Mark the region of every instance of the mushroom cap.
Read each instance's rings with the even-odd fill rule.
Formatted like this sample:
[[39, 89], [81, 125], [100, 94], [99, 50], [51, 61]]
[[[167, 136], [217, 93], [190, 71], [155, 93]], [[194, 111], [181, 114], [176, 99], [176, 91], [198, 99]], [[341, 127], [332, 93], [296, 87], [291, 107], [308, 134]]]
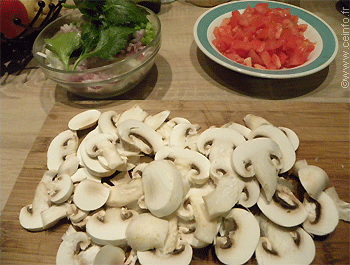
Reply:
[[334, 231], [339, 222], [339, 213], [336, 205], [332, 198], [325, 192], [321, 192], [317, 200], [312, 199], [306, 195], [303, 203], [305, 205], [306, 209], [310, 211], [309, 215], [307, 219], [303, 224], [303, 228], [308, 232], [312, 234], [321, 236], [329, 234]]
[[304, 188], [310, 197], [316, 200], [317, 200], [320, 195], [323, 191], [328, 185], [329, 182], [329, 178], [327, 174], [324, 170], [319, 167], [312, 165], [307, 165], [305, 166], [300, 168], [297, 173], [301, 183]]
[[304, 222], [308, 216], [308, 212], [303, 205], [285, 185], [278, 184], [276, 192], [272, 200], [268, 202], [265, 195], [261, 194], [257, 203], [260, 210], [272, 221], [281, 226], [285, 227], [289, 227], [296, 226]]
[[49, 197], [51, 201], [52, 202], [56, 204], [60, 204], [68, 200], [71, 195], [72, 195], [73, 191], [73, 182], [70, 176], [66, 174], [62, 174], [55, 177], [52, 182], [48, 184], [48, 191]]
[[168, 215], [174, 212], [178, 208], [182, 201], [184, 190], [182, 177], [180, 172], [177, 168], [172, 162], [165, 160], [156, 160], [151, 162], [144, 168], [142, 176], [142, 181], [145, 197], [145, 203], [147, 207], [151, 213], [158, 217], [163, 217]]
[[95, 258], [93, 262], [93, 265], [124, 265], [125, 255], [124, 250], [119, 247], [114, 246], [110, 245], [105, 245], [100, 249]]
[[233, 208], [222, 220], [223, 235], [217, 237], [215, 248], [216, 255], [221, 262], [225, 264], [244, 264], [251, 258], [258, 244], [260, 236], [260, 230], [259, 223], [251, 212], [241, 208]]
[[133, 250], [138, 251], [145, 251], [156, 248], [161, 248], [163, 247], [168, 233], [169, 225], [167, 220], [161, 219], [156, 217], [150, 213], [142, 213], [131, 220], [126, 229], [126, 239], [128, 244]]

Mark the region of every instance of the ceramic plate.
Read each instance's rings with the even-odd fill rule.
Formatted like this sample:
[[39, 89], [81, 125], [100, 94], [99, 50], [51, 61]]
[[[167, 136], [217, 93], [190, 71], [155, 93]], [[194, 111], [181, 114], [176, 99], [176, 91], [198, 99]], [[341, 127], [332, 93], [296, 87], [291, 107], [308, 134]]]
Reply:
[[[336, 55], [338, 50], [338, 40], [332, 28], [323, 20], [310, 12], [295, 6], [279, 2], [265, 1], [253, 1], [239, 1], [231, 2], [217, 6], [209, 10], [200, 16], [197, 20], [194, 27], [194, 38], [200, 50], [211, 59], [222, 66], [241, 73], [253, 76], [265, 78], [274, 78], [278, 79], [299, 77], [309, 75], [325, 68], [332, 62]], [[300, 24], [307, 24], [308, 28], [304, 36], [316, 44], [315, 50], [311, 53], [307, 62], [301, 66], [289, 69], [277, 70], [261, 70], [239, 64], [227, 58], [218, 51], [212, 43], [215, 38], [213, 34], [214, 28], [220, 25], [223, 19], [227, 17], [231, 17], [231, 12], [235, 10], [243, 12], [249, 4], [252, 7], [261, 2], [269, 3], [269, 8], [289, 8], [292, 15], [298, 15]]]

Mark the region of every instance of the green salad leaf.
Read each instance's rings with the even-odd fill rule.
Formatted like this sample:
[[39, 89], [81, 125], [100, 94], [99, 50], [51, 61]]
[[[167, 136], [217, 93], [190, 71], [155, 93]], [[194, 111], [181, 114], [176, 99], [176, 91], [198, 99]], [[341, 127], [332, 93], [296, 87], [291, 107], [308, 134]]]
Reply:
[[60, 34], [50, 39], [45, 39], [46, 47], [48, 49], [59, 57], [62, 62], [64, 66], [65, 70], [69, 70], [69, 63], [71, 54], [80, 46], [80, 38], [78, 32], [72, 32], [64, 34]]
[[[74, 51], [79, 51], [78, 55], [72, 69], [74, 71], [83, 60], [93, 56], [108, 60], [125, 48], [129, 41], [132, 34], [141, 29], [146, 29], [145, 37], [140, 41], [144, 44], [148, 44], [155, 37], [155, 30], [152, 24], [148, 20], [146, 16], [138, 6], [133, 1], [127, 0], [74, 0], [75, 7], [78, 8], [83, 15], [83, 21], [80, 26], [81, 30], [81, 34], [76, 32], [62, 34], [52, 39], [45, 40], [47, 48], [58, 56], [68, 71], [69, 67], [69, 62]], [[69, 8], [74, 8], [73, 6], [66, 6]]]

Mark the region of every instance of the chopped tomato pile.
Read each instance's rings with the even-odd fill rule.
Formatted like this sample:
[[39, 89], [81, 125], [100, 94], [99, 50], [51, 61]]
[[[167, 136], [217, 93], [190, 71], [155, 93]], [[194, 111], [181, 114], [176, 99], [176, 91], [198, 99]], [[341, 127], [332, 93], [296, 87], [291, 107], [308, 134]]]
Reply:
[[220, 26], [215, 28], [213, 33], [216, 39], [213, 40], [213, 45], [226, 57], [238, 63], [259, 69], [268, 69], [273, 70], [291, 68], [304, 64], [307, 60], [309, 55], [315, 48], [315, 44], [305, 38], [304, 33], [307, 28], [307, 24], [298, 24], [299, 17], [295, 15], [291, 15], [289, 8], [284, 9], [278, 8], [270, 9], [267, 3], [259, 3], [253, 8], [248, 6], [242, 14], [237, 10], [232, 12], [232, 17], [224, 19]]

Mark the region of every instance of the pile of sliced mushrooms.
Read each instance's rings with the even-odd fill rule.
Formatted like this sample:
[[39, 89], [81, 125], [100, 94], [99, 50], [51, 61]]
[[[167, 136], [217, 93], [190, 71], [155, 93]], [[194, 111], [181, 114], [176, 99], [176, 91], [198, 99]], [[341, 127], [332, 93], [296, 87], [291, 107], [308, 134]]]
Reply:
[[[38, 184], [32, 204], [22, 208], [19, 216], [20, 224], [29, 231], [41, 231], [49, 228], [66, 218], [71, 225], [63, 236], [56, 258], [57, 265], [82, 264], [103, 264], [182, 265], [191, 264], [193, 249], [213, 246], [218, 260], [225, 264], [244, 264], [253, 257], [260, 264], [311, 264], [316, 254], [313, 237], [332, 233], [340, 220], [350, 221], [350, 205], [339, 198], [333, 186], [328, 189], [329, 177], [323, 169], [296, 158], [296, 151], [299, 145], [299, 138], [291, 129], [274, 125], [262, 117], [250, 114], [244, 117], [244, 125], [234, 122], [219, 127], [213, 126], [202, 131], [199, 126], [182, 117], [170, 118], [170, 111], [165, 110], [152, 116], [136, 105], [124, 112], [88, 110], [77, 115], [69, 121], [67, 130], [60, 133], [51, 141], [47, 153], [47, 170]], [[300, 196], [300, 186], [303, 191]]]

